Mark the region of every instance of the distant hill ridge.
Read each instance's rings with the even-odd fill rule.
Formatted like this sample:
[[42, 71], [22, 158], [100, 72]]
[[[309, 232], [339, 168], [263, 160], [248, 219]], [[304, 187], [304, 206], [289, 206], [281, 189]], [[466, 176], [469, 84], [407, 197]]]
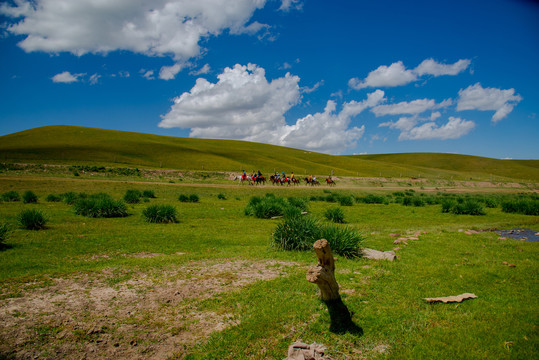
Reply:
[[336, 156], [266, 144], [241, 141], [183, 138], [73, 126], [58, 125], [35, 128], [0, 137], [0, 162], [24, 162], [70, 164], [83, 164], [190, 170], [221, 171], [260, 170], [267, 174], [274, 171], [294, 172], [298, 175], [310, 174], [344, 176], [409, 178], [416, 177], [453, 179], [486, 178], [493, 176], [516, 180], [539, 181], [539, 160], [503, 160], [465, 155], [434, 153], [416, 153]]

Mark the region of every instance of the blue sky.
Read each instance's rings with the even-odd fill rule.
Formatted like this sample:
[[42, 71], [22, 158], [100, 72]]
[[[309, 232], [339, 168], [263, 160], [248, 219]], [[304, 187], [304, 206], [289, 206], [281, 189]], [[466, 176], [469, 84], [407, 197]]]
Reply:
[[187, 137], [235, 139], [262, 142], [334, 154], [365, 154], [413, 152], [448, 152], [500, 158], [539, 159], [538, 134], [539, 90], [539, 4], [528, 0], [450, 1], [197, 0], [31, 0], [13, 0], [0, 3], [0, 136], [39, 126], [63, 124]]

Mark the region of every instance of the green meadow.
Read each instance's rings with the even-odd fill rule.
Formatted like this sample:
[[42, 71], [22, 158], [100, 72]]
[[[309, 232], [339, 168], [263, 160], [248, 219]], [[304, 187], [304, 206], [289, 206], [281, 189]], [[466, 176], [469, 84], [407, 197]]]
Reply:
[[[0, 359], [37, 358], [69, 358], [284, 359], [289, 345], [296, 340], [325, 344], [332, 359], [536, 359], [539, 345], [539, 259], [539, 243], [503, 238], [492, 230], [527, 228], [539, 233], [539, 216], [504, 211], [503, 203], [537, 204], [537, 161], [488, 160], [492, 166], [479, 167], [480, 158], [441, 154], [332, 157], [258, 144], [166, 138], [139, 134], [123, 134], [134, 145], [129, 150], [116, 132], [70, 127], [47, 127], [42, 144], [29, 132], [0, 137], [0, 147], [5, 161], [0, 178]], [[318, 297], [318, 288], [306, 280], [306, 270], [317, 262], [313, 251], [284, 251], [272, 246], [272, 234], [284, 218], [264, 219], [244, 214], [252, 196], [265, 197], [308, 199], [308, 215], [323, 224], [346, 227], [363, 235], [362, 247], [384, 251], [395, 250], [396, 261], [336, 257], [336, 277], [343, 300], [363, 333], [334, 333], [329, 330], [329, 313]], [[342, 178], [336, 187], [238, 185], [223, 174], [258, 165], [267, 172], [277, 168], [311, 169], [316, 174], [335, 173]], [[91, 199], [100, 192], [124, 204], [128, 216], [104, 218], [76, 214], [76, 199]], [[126, 171], [74, 173], [72, 165], [108, 166], [117, 169], [161, 169], [174, 171], [174, 176], [156, 175], [152, 177]], [[151, 224], [143, 215], [149, 206], [162, 205], [175, 208], [176, 222]], [[26, 230], [21, 224], [21, 212], [34, 209], [46, 218], [44, 230]], [[462, 215], [442, 210], [447, 199], [455, 205], [475, 202], [485, 215]], [[428, 303], [422, 299], [455, 295], [472, 292], [478, 297], [458, 303]], [[499, 184], [458, 186], [449, 180], [498, 176]], [[393, 181], [391, 187], [380, 179], [354, 180], [345, 176], [376, 176], [381, 170], [408, 179]], [[67, 146], [53, 137], [65, 130], [65, 138], [75, 136], [67, 130], [85, 135]], [[328, 210], [338, 208], [344, 224], [333, 224], [325, 216]], [[421, 171], [427, 182], [413, 182], [410, 176]], [[125, 195], [152, 194], [133, 200]], [[204, 161], [204, 171], [192, 164]], [[56, 171], [43, 165], [61, 165]], [[22, 152], [21, 143], [33, 144]], [[517, 187], [506, 186], [506, 182], [521, 184]], [[398, 237], [410, 240], [395, 244]], [[256, 154], [254, 147], [267, 149]]]

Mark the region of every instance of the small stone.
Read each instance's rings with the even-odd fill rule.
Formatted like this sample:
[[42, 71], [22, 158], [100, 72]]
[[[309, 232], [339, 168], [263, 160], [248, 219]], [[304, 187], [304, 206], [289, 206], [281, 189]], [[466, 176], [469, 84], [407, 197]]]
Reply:
[[391, 233], [388, 235], [391, 237], [399, 237], [400, 235], [401, 234]]
[[400, 247], [396, 247], [392, 250], [397, 251], [401, 249]]

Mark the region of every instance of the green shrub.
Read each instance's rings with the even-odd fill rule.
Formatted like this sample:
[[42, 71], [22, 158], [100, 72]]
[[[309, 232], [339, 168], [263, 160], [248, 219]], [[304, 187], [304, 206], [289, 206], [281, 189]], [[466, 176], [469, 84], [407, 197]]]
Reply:
[[452, 208], [457, 204], [456, 201], [455, 201], [451, 199], [444, 199], [441, 204], [442, 206], [442, 213], [447, 213], [451, 212]]
[[145, 190], [142, 192], [142, 196], [145, 198], [156, 198], [155, 193], [153, 190]]
[[[362, 198], [360, 197], [359, 196], [356, 200], [356, 202], [360, 203], [371, 204], [383, 204], [386, 202], [386, 198], [383, 196], [370, 194]], [[404, 192], [403, 195], [404, 197]]]
[[108, 194], [101, 193], [99, 194], [92, 195], [85, 199], [78, 199], [74, 205], [75, 213], [79, 215], [96, 218], [102, 218], [123, 217], [128, 216], [126, 204], [121, 200], [116, 201]]
[[22, 228], [30, 230], [37, 230], [44, 229], [47, 221], [43, 213], [38, 210], [34, 209], [26, 209], [18, 214], [18, 220]]
[[30, 191], [26, 191], [23, 195], [23, 203], [27, 204], [30, 203], [37, 203], [38, 199], [37, 195], [34, 192]]
[[219, 193], [217, 197], [218, 199], [222, 200], [226, 200], [226, 196], [224, 194], [220, 193]]
[[3, 223], [0, 223], [0, 247], [3, 245], [11, 233], [11, 229], [10, 228], [7, 224]]
[[402, 205], [407, 206], [411, 206], [413, 202], [412, 198], [409, 196], [407, 196], [402, 199]]
[[425, 206], [425, 203], [423, 199], [419, 197], [414, 197], [412, 202], [413, 206], [420, 207]]
[[284, 250], [295, 250], [299, 251], [310, 250], [314, 242], [320, 238], [320, 226], [317, 220], [309, 216], [303, 216], [293, 216], [285, 217], [285, 220], [278, 224], [272, 236], [272, 244], [278, 248]]
[[61, 196], [66, 204], [73, 205], [77, 199], [79, 197], [73, 192], [68, 192], [61, 195]]
[[324, 216], [330, 221], [334, 222], [335, 223], [345, 223], [344, 214], [343, 210], [341, 208], [337, 207], [332, 207], [334, 208], [329, 208], [324, 212]]
[[463, 215], [486, 215], [482, 205], [478, 201], [471, 199], [467, 199], [461, 203], [457, 203], [451, 210], [452, 214]]
[[16, 191], [10, 191], [3, 194], [2, 195], [2, 201], [7, 202], [13, 202], [20, 201], [20, 196], [18, 192]]
[[301, 212], [307, 210], [308, 200], [300, 198], [290, 198], [287, 202], [284, 198], [276, 197], [272, 194], [267, 194], [263, 198], [255, 196], [251, 198], [244, 211], [245, 215], [252, 216], [259, 218], [268, 219], [272, 217], [296, 214], [301, 214]]
[[181, 202], [189, 202], [189, 197], [187, 195], [183, 194], [180, 194], [178, 200]]
[[521, 199], [517, 200], [513, 200], [507, 201], [502, 202], [502, 211], [508, 213], [517, 213], [527, 215], [539, 215], [539, 201], [535, 200], [527, 199]]
[[338, 201], [338, 196], [335, 194], [332, 193], [328, 195], [325, 198], [325, 200], [326, 202], [335, 203]]
[[123, 198], [126, 203], [133, 204], [139, 203], [142, 196], [142, 193], [138, 190], [132, 189], [128, 189], [130, 190], [127, 190]]
[[338, 201], [341, 206], [353, 206], [354, 200], [353, 196], [349, 195], [341, 195], [343, 196], [339, 196]]
[[329, 243], [333, 252], [342, 256], [349, 258], [355, 258], [360, 256], [359, 250], [364, 239], [362, 235], [353, 229], [347, 226], [331, 225], [322, 226], [320, 237], [326, 239]]
[[300, 210], [301, 211], [307, 211], [308, 209], [309, 200], [307, 198], [303, 198], [289, 197], [288, 200], [288, 202], [291, 206], [296, 208]]
[[192, 194], [190, 195], [189, 196], [189, 201], [195, 203], [199, 202], [199, 196], [196, 194]]
[[46, 201], [49, 202], [59, 202], [63, 199], [59, 196], [54, 194], [50, 194], [46, 197]]
[[176, 208], [170, 205], [151, 205], [144, 209], [142, 213], [146, 220], [147, 221], [153, 223], [174, 223], [178, 222], [177, 217]]

